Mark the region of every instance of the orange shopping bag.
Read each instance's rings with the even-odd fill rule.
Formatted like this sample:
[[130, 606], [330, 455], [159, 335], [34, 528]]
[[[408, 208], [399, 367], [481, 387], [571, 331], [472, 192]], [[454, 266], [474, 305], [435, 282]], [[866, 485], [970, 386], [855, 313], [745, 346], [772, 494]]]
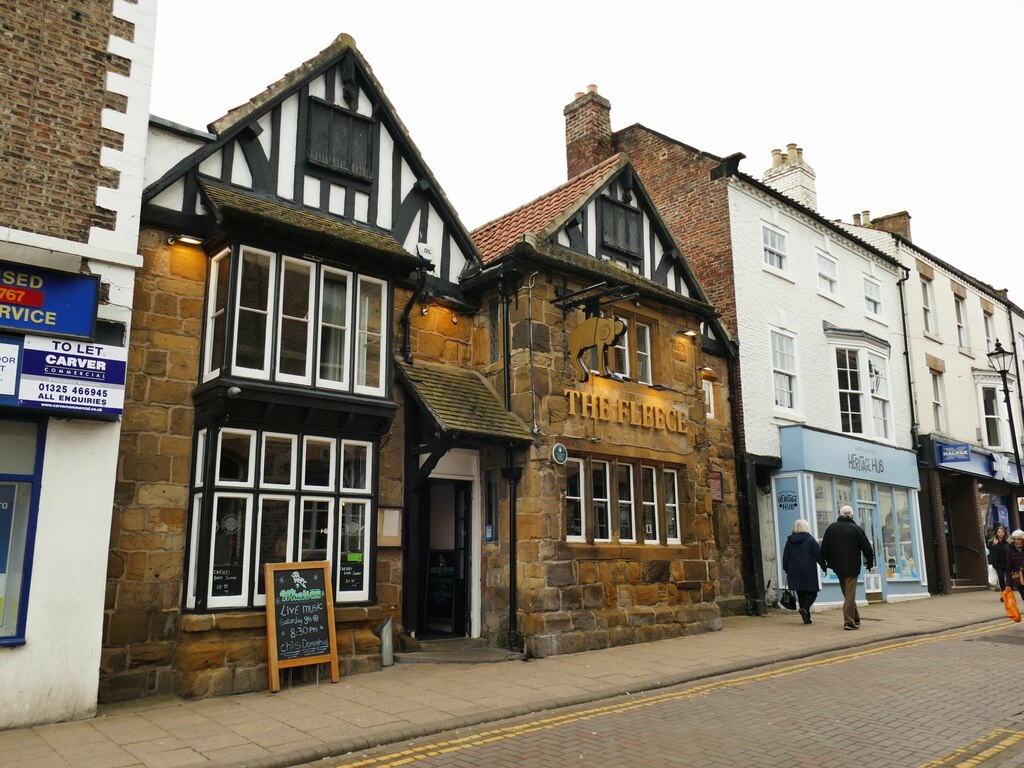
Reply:
[[1002, 592], [1002, 596], [1008, 617], [1017, 622], [1021, 622], [1021, 613], [1017, 605], [1015, 593], [1010, 587], [1006, 587]]

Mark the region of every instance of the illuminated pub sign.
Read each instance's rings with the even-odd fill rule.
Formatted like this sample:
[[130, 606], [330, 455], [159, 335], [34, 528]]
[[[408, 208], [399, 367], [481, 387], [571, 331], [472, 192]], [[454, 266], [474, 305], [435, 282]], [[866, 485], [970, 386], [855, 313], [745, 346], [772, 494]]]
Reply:
[[99, 296], [99, 277], [40, 269], [0, 261], [0, 330], [88, 339], [93, 337]]

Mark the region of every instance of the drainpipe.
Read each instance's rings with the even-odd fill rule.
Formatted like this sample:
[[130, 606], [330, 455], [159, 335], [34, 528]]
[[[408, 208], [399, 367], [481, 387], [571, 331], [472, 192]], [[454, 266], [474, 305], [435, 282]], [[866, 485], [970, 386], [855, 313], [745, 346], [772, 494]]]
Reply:
[[[904, 267], [904, 275], [897, 283], [900, 301], [904, 354], [908, 386], [911, 422], [911, 434], [912, 446], [918, 458], [919, 465], [925, 464], [920, 443], [919, 426], [916, 417], [916, 401], [909, 347], [909, 338], [904, 286], [910, 275], [910, 270]], [[932, 483], [934, 470], [926, 467], [926, 476], [928, 484], [928, 495], [931, 506], [931, 525], [932, 531], [931, 544], [935, 575], [935, 585], [939, 594], [948, 593], [948, 567], [942, 568], [942, 553], [940, 539], [943, 528], [943, 518], [939, 511], [941, 496], [937, 497], [934, 491], [936, 486]], [[926, 574], [926, 564], [921, 564], [924, 569]]]
[[746, 593], [748, 615], [765, 615], [767, 611], [762, 563], [762, 556], [760, 536], [759, 515], [751, 488], [751, 469], [740, 432], [735, 393], [739, 381], [737, 355], [730, 366], [730, 389], [728, 397], [732, 436], [734, 447], [734, 460], [737, 479], [737, 501], [740, 529], [746, 532], [746, 537], [741, 536], [741, 571]]
[[904, 268], [904, 276], [897, 282], [900, 302], [905, 364], [907, 377], [911, 420], [911, 432], [912, 446], [916, 453], [919, 449], [919, 438], [918, 431], [919, 425], [916, 419], [915, 398], [909, 348], [909, 337], [908, 333], [904, 287], [905, 282], [909, 279], [910, 273], [908, 269]]
[[1018, 414], [1024, 424], [1024, 391], [1021, 386], [1022, 378], [1021, 380], [1020, 361], [1019, 356], [1022, 351], [1018, 346], [1017, 341], [1017, 337], [1013, 323], [1013, 315], [1008, 303], [1007, 308], [1008, 320], [1011, 336], [1011, 348], [1014, 353], [1014, 367], [1017, 383], [1018, 398], [1019, 404]]
[[[529, 343], [529, 365], [531, 389], [531, 412], [532, 418], [531, 431], [533, 435], [537, 436], [540, 432], [537, 420], [537, 401], [535, 380], [534, 351], [534, 330], [532, 294], [532, 289], [536, 282], [537, 272], [533, 272], [530, 276], [527, 283], [528, 301]], [[510, 409], [510, 404], [505, 407]]]
[[[506, 449], [506, 466], [502, 468], [502, 476], [509, 482], [509, 615], [508, 639], [509, 649], [513, 651], [520, 649], [519, 636], [517, 629], [518, 609], [517, 578], [517, 488], [522, 475], [522, 467], [513, 466], [514, 449], [509, 445]], [[509, 314], [512, 291], [511, 287], [506, 281], [510, 279], [504, 275], [499, 282], [499, 289], [502, 299], [502, 312], [504, 404], [507, 411], [512, 411], [511, 381], [511, 324]]]
[[406, 364], [411, 364], [413, 361], [410, 344], [410, 315], [412, 308], [419, 299], [423, 292], [426, 282], [426, 266], [422, 266], [417, 269], [417, 284], [410, 297], [403, 311], [400, 321], [403, 333], [402, 348], [402, 357]]

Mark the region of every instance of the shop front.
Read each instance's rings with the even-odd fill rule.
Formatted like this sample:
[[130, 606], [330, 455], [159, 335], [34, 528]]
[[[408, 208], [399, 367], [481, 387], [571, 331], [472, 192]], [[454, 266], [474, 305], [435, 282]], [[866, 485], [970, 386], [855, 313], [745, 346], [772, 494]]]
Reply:
[[922, 444], [921, 483], [927, 494], [922, 496], [923, 522], [935, 530], [936, 547], [929, 554], [928, 571], [935, 571], [938, 591], [947, 592], [956, 587], [982, 587], [987, 585], [987, 553], [985, 543], [997, 526], [1004, 526], [1008, 532], [1020, 525], [1021, 517], [1017, 500], [1021, 486], [1016, 480], [1016, 466], [1012, 455], [979, 448], [969, 443], [959, 443], [926, 435]]
[[[922, 537], [918, 501], [918, 479], [916, 455], [909, 451], [799, 426], [780, 428], [782, 466], [773, 476], [771, 490], [775, 521], [775, 584], [786, 584], [781, 566], [783, 549], [795, 521], [800, 518], [808, 520], [813, 535], [820, 541], [828, 525], [837, 519], [840, 507], [848, 504], [854, 509], [855, 519], [867, 535], [875, 552], [875, 567], [861, 576], [857, 599], [872, 601], [892, 601], [928, 596], [927, 581], [923, 567]], [[822, 580], [818, 605], [840, 604], [843, 600], [837, 577], [830, 569]]]

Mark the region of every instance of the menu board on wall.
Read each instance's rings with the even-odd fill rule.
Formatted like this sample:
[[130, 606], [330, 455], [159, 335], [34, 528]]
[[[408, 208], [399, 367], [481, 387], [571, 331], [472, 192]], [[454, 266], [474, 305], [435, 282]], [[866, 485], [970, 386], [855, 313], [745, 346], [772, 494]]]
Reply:
[[271, 691], [280, 691], [280, 669], [311, 664], [330, 663], [331, 682], [339, 682], [339, 675], [332, 591], [330, 584], [330, 563], [325, 562], [267, 563], [264, 567], [267, 601], [266, 605], [268, 650], [268, 671]]

